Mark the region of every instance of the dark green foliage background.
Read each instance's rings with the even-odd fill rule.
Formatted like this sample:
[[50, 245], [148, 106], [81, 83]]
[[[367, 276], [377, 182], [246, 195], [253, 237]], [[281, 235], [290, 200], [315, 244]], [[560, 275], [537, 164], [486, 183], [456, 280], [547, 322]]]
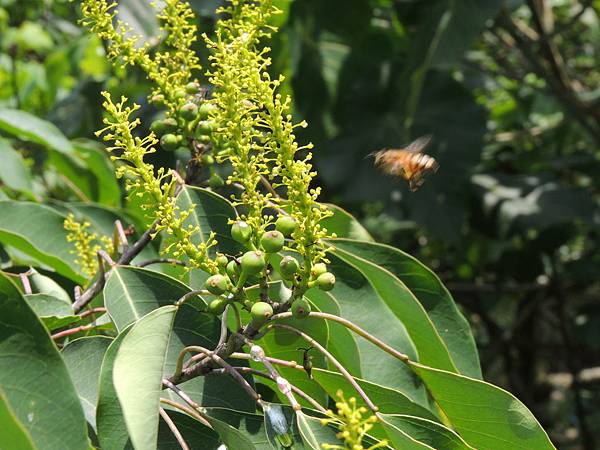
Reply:
[[[287, 75], [284, 91], [293, 95], [296, 118], [308, 120], [310, 127], [298, 133], [301, 141], [313, 141], [324, 201], [341, 205], [357, 217], [377, 241], [388, 243], [416, 256], [440, 275], [474, 328], [485, 379], [509, 389], [533, 411], [559, 448], [598, 448], [594, 431], [600, 423], [597, 411], [600, 307], [598, 302], [600, 263], [598, 223], [600, 133], [598, 53], [600, 2], [563, 0], [545, 14], [553, 19], [553, 34], [541, 35], [531, 14], [539, 1], [279, 0], [281, 32], [274, 38], [273, 71]], [[102, 118], [99, 91], [106, 88], [140, 102], [146, 125], [157, 115], [145, 98], [148, 86], [141, 73], [112, 69], [105, 59], [103, 46], [78, 26], [78, 2], [2, 0], [0, 8], [0, 107], [18, 108], [52, 122], [69, 138], [82, 138], [80, 145], [65, 153], [37, 153], [36, 142], [22, 145], [25, 162], [0, 139], [1, 179], [4, 193], [24, 200], [52, 197], [58, 208], [78, 208], [73, 200], [91, 200], [109, 205], [119, 186], [99, 183], [110, 169], [91, 140]], [[369, 152], [400, 146], [425, 133], [435, 136], [429, 151], [442, 168], [414, 194], [401, 181], [385, 178], [374, 170]], [[152, 12], [143, 0], [122, 0], [122, 18], [150, 37], [157, 31]], [[210, 33], [219, 1], [192, 0], [201, 30]], [[89, 171], [78, 170], [80, 160], [99, 158]], [[570, 84], [561, 84], [555, 64], [566, 73]], [[552, 42], [560, 58], [547, 50], [546, 42]], [[174, 166], [174, 156], [156, 162]], [[43, 185], [32, 175], [44, 173]], [[27, 140], [27, 126], [20, 133]]]

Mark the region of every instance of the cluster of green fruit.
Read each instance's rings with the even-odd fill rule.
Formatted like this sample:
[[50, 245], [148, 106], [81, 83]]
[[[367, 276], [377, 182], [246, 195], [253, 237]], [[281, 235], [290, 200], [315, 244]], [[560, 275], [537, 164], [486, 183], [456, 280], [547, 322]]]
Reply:
[[[215, 122], [209, 118], [211, 112], [216, 106], [204, 100], [199, 83], [191, 82], [183, 89], [179, 89], [174, 95], [176, 99], [180, 99], [183, 103], [174, 116], [156, 120], [150, 125], [150, 130], [160, 137], [160, 145], [166, 151], [174, 151], [181, 147], [187, 147], [191, 140], [205, 145], [211, 142], [211, 135], [215, 127]], [[224, 184], [224, 179], [214, 171], [213, 165], [215, 161], [212, 155], [208, 153], [203, 153], [201, 158], [204, 166], [208, 167], [210, 171], [209, 184], [211, 188], [221, 188]], [[162, 106], [165, 98], [160, 94], [152, 97], [151, 102], [157, 106]]]
[[[262, 278], [270, 274], [271, 266], [268, 261], [268, 255], [278, 253], [284, 249], [286, 236], [290, 237], [297, 227], [297, 222], [293, 217], [281, 215], [275, 222], [275, 229], [263, 232], [258, 241], [258, 247], [253, 241], [253, 230], [245, 221], [234, 222], [231, 228], [231, 235], [234, 240], [245, 245], [248, 250], [240, 257], [231, 259], [222, 254], [217, 257], [217, 262], [221, 273], [209, 277], [205, 283], [206, 290], [218, 297], [210, 302], [208, 308], [209, 312], [218, 315], [222, 313], [229, 302], [239, 301], [244, 309], [248, 310], [251, 315], [253, 328], [257, 329], [273, 315], [273, 305], [265, 301], [252, 302], [243, 296], [243, 289], [246, 282], [250, 277]], [[280, 259], [277, 272], [282, 280], [293, 289], [300, 285], [303, 274], [300, 264], [294, 256], [286, 255]], [[334, 274], [328, 272], [325, 263], [317, 263], [310, 268], [310, 274], [306, 276], [305, 288], [317, 287], [326, 291], [333, 289], [335, 282]], [[291, 304], [291, 310], [294, 317], [299, 318], [307, 317], [311, 310], [310, 303], [300, 294]]]

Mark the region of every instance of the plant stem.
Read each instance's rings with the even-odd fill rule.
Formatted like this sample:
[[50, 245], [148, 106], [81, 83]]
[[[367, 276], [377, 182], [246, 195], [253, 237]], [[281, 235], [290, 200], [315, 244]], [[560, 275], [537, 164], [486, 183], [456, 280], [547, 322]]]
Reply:
[[190, 450], [189, 446], [188, 446], [176, 425], [175, 424], [162, 407], [160, 407], [159, 410], [160, 415], [170, 429], [172, 433], [178, 442], [182, 450]]
[[161, 397], [159, 401], [181, 411], [193, 417], [200, 422], [209, 427], [212, 428], [209, 422], [207, 422], [205, 418], [200, 415], [197, 411], [191, 408], [185, 406], [170, 399]]

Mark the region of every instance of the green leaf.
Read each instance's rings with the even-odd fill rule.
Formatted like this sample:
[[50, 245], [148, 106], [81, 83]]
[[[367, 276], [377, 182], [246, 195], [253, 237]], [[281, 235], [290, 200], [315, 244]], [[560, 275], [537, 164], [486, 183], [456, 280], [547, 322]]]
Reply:
[[48, 276], [42, 274], [32, 268], [29, 276], [29, 280], [33, 293], [37, 293], [46, 294], [61, 300], [71, 306], [71, 299], [69, 295], [58, 283]]
[[206, 408], [206, 418], [228, 448], [238, 450], [273, 450], [268, 441], [267, 434], [265, 429], [263, 417], [259, 415], [241, 412], [223, 408]]
[[[481, 378], [481, 371], [476, 347], [468, 323], [457, 307], [449, 292], [434, 273], [413, 257], [397, 249], [383, 244], [367, 243], [342, 239], [330, 240], [342, 258], [354, 255], [353, 262], [360, 265], [361, 271], [378, 272], [373, 266], [373, 263], [397, 277], [421, 304], [427, 315], [423, 316], [422, 310], [412, 303], [412, 309], [409, 305], [389, 302], [390, 307], [394, 306], [394, 312], [401, 316], [419, 350], [419, 358], [423, 362], [423, 352], [421, 348], [429, 344], [424, 343], [418, 334], [428, 332], [429, 339], [436, 340], [438, 351], [447, 351], [459, 372], [472, 377]], [[419, 323], [415, 323], [411, 313], [419, 317]], [[371, 262], [371, 265], [356, 260], [358, 258]], [[405, 301], [414, 299], [411, 295]], [[429, 343], [430, 348], [435, 344]]]
[[82, 318], [73, 314], [73, 310], [70, 303], [67, 303], [53, 296], [45, 294], [32, 294], [23, 296], [34, 312], [43, 322], [47, 329], [51, 331], [68, 325], [78, 321]]
[[173, 323], [177, 307], [173, 306], [164, 306], [149, 313], [138, 321], [124, 339], [119, 348], [114, 362], [113, 375], [113, 382], [122, 410], [129, 435], [135, 449], [157, 449], [159, 408], [159, 400], [161, 393], [163, 370]]
[[88, 450], [88, 441], [85, 419], [74, 387], [64, 363], [47, 332], [12, 282], [4, 276], [0, 275], [0, 367], [0, 391], [4, 396], [6, 403], [16, 419], [29, 434], [36, 447], [45, 449]]
[[79, 283], [86, 281], [83, 276], [73, 270], [76, 266], [75, 257], [71, 252], [73, 248], [71, 243], [67, 242], [67, 233], [63, 227], [65, 217], [54, 210], [46, 206], [28, 202], [21, 202], [2, 200], [0, 204], [0, 241], [17, 249], [51, 267], [61, 274]]
[[31, 438], [26, 430], [18, 420], [10, 409], [7, 400], [0, 389], [0, 448], [9, 448], [13, 450], [34, 450], [35, 448], [31, 439]]
[[218, 242], [217, 246], [211, 248], [211, 254], [218, 252], [234, 255], [240, 252], [244, 248], [230, 237], [230, 227], [227, 223], [229, 219], [235, 219], [237, 216], [235, 209], [226, 199], [211, 191], [204, 189], [185, 185], [177, 197], [177, 205], [183, 211], [187, 210], [190, 206], [195, 205], [193, 211], [184, 223], [185, 226], [190, 225], [198, 227], [200, 231], [198, 241], [206, 242], [209, 239], [211, 231], [215, 233], [215, 237]]
[[96, 410], [96, 417], [97, 435], [102, 449], [121, 450], [132, 447], [128, 435], [121, 408], [113, 382], [113, 374], [114, 362], [118, 351], [125, 337], [132, 330], [133, 324], [123, 330], [118, 335], [112, 342], [106, 351], [102, 362], [99, 379], [98, 400]]
[[13, 148], [7, 140], [0, 138], [0, 160], [3, 162], [0, 165], [0, 181], [11, 189], [25, 193], [29, 198], [34, 199], [33, 188], [30, 170], [25, 164], [21, 154]]
[[[115, 267], [111, 272], [103, 292], [104, 303], [118, 330], [122, 330], [128, 325], [138, 320], [149, 312], [165, 305], [171, 305], [190, 290], [183, 284], [171, 277], [146, 269], [130, 267]], [[202, 300], [196, 297], [193, 304], [203, 305]]]
[[[405, 414], [424, 418], [436, 421], [438, 420], [434, 414], [429, 410], [414, 402], [400, 391], [395, 389], [363, 380], [359, 378], [354, 378], [359, 385], [383, 414]], [[329, 396], [335, 399], [337, 391], [341, 389], [347, 398], [351, 396], [357, 398], [357, 404], [366, 406], [361, 397], [355, 392], [353, 387], [349, 383], [340, 373], [319, 369], [314, 369], [313, 374], [315, 379], [327, 392]]]
[[[176, 411], [168, 411], [167, 413], [177, 428], [181, 433], [184, 440], [191, 449], [214, 450], [218, 450], [220, 443], [219, 435], [213, 430], [187, 415]], [[181, 450], [181, 447], [170, 429], [161, 417], [158, 433], [158, 450]], [[105, 447], [113, 450], [115, 447]]]
[[454, 428], [468, 444], [476, 448], [487, 449], [505, 448], [518, 449], [555, 449], [546, 433], [532, 414], [520, 401], [507, 391], [483, 381], [424, 366], [416, 363], [411, 363], [411, 366], [427, 385], [429, 391]]
[[6, 108], [0, 108], [0, 129], [16, 136], [22, 139], [34, 142], [63, 153], [68, 154], [73, 152], [73, 147], [69, 141], [57, 127], [50, 122], [41, 119], [31, 114], [24, 111]]
[[391, 441], [398, 448], [405, 448], [400, 445], [400, 441], [409, 436], [413, 439], [429, 446], [428, 448], [451, 450], [473, 450], [458, 434], [438, 423], [419, 417], [415, 417], [407, 415], [387, 415], [383, 414], [381, 424], [388, 434]]
[[320, 419], [307, 415], [301, 411], [297, 411], [297, 421], [298, 427], [306, 448], [313, 450], [322, 450], [321, 445], [325, 443], [332, 445], [338, 445], [342, 448], [344, 448], [343, 442], [336, 437], [336, 431], [329, 427], [321, 424]]
[[76, 152], [80, 160], [82, 160], [87, 168], [94, 177], [94, 192], [93, 199], [99, 203], [104, 205], [116, 207], [120, 206], [121, 202], [121, 193], [119, 185], [115, 175], [115, 169], [113, 164], [110, 160], [106, 150], [93, 141], [85, 141], [80, 140], [72, 142]]
[[[336, 283], [334, 289], [327, 293], [336, 301], [339, 306], [341, 316], [357, 325], [394, 348], [406, 354], [412, 359], [417, 359], [417, 353], [404, 325], [393, 313], [371, 285], [368, 279], [358, 270], [341, 259], [333, 252], [327, 255], [331, 262], [328, 266], [328, 270], [336, 276]], [[384, 352], [364, 339], [358, 337], [357, 342], [360, 356], [361, 374], [362, 378], [366, 380], [400, 390], [412, 400], [424, 406], [428, 405], [427, 396], [423, 385], [403, 363]], [[308, 290], [306, 295], [311, 301], [317, 289]]]
[[369, 233], [349, 212], [338, 206], [331, 204], [327, 204], [327, 210], [334, 212], [333, 216], [327, 218], [321, 221], [321, 225], [327, 229], [329, 233], [335, 233], [338, 238], [347, 238], [365, 241], [375, 241]]
[[79, 396], [86, 419], [95, 431], [96, 429], [96, 406], [98, 398], [99, 379], [101, 366], [105, 353], [113, 339], [103, 336], [92, 336], [80, 338], [70, 342], [62, 349], [61, 353]]

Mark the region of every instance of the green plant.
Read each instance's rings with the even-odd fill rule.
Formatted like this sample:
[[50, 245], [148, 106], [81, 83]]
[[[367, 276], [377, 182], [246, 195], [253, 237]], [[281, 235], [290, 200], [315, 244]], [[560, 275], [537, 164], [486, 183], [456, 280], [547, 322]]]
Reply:
[[[163, 41], [142, 44], [127, 25], [116, 22], [116, 5], [105, 1], [86, 0], [82, 3], [83, 23], [107, 43], [108, 54], [119, 70], [142, 69], [153, 84], [150, 103], [164, 108], [165, 119], [153, 122], [146, 134], [138, 106], [104, 92], [104, 128], [100, 130], [128, 198], [126, 213], [90, 204], [51, 206], [9, 199], [0, 201], [5, 213], [0, 219], [0, 239], [17, 258], [21, 253], [48, 269], [45, 274], [13, 268], [16, 284], [8, 273], [0, 275], [2, 331], [0, 345], [0, 402], [12, 441], [26, 448], [89, 448], [88, 437], [101, 448], [159, 449], [176, 439], [182, 448], [253, 448], [302, 446], [306, 448], [438, 448], [450, 441], [455, 448], [554, 448], [530, 410], [508, 392], [482, 381], [477, 352], [466, 321], [436, 275], [409, 255], [390, 246], [348, 238], [347, 229], [366, 231], [340, 210], [317, 202], [321, 190], [313, 185], [310, 145], [299, 145], [294, 131], [307, 123], [293, 123], [290, 98], [281, 93], [283, 77], [271, 78], [268, 42], [274, 36], [277, 10], [271, 1], [231, 0], [220, 11], [214, 35], [204, 36], [210, 63], [207, 83], [202, 83], [198, 56], [191, 50], [197, 35], [188, 3], [168, 0], [157, 14]], [[72, 145], [55, 129], [26, 133], [13, 127], [8, 131], [44, 146]], [[149, 161], [163, 150], [188, 160], [185, 173]], [[28, 375], [44, 370], [49, 375], [36, 385]], [[74, 287], [74, 302], [55, 280]], [[75, 208], [85, 221], [77, 222], [66, 212]], [[46, 241], [39, 231], [41, 223], [55, 239]], [[337, 414], [326, 408], [337, 394]], [[100, 239], [107, 246], [100, 250], [96, 236], [114, 236]], [[54, 410], [65, 412], [56, 423]]]

